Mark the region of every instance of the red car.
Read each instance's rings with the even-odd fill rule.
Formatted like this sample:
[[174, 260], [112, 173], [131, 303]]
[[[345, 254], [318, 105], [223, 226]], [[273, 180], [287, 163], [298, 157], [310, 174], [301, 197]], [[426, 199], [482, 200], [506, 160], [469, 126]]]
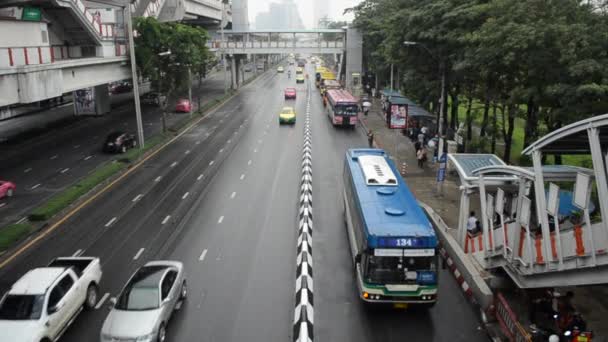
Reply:
[[4, 181], [0, 180], [0, 198], [8, 197], [12, 197], [16, 189], [16, 185], [13, 183], [8, 181]]
[[176, 104], [175, 111], [176, 112], [185, 113], [189, 113], [191, 110], [191, 104], [189, 100], [187, 99], [179, 99]]
[[294, 88], [286, 88], [284, 92], [284, 95], [285, 99], [296, 99], [296, 89]]

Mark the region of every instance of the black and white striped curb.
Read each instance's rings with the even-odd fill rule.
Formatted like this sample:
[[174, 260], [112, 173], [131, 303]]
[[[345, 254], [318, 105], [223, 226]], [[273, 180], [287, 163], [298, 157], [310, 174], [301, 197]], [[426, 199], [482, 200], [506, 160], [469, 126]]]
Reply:
[[297, 259], [296, 260], [297, 266], [296, 275], [294, 320], [293, 323], [293, 340], [296, 342], [313, 342], [314, 307], [313, 309], [314, 299], [312, 249], [312, 235], [313, 225], [312, 202], [312, 149], [310, 125], [310, 103], [311, 99], [310, 84], [308, 82], [307, 97], [307, 102], [304, 133], [304, 141], [302, 153], [302, 173], [300, 195], [300, 206], [298, 220]]

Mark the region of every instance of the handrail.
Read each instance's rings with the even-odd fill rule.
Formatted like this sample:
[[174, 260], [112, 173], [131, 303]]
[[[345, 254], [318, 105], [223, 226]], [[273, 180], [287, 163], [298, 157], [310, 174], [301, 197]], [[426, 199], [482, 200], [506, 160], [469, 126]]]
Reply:
[[153, 17], [157, 18], [162, 7], [165, 1], [163, 0], [152, 0], [148, 5], [142, 16], [145, 17]]
[[86, 7], [82, 0], [71, 0], [67, 2], [72, 4], [74, 9], [84, 17], [85, 21], [89, 23], [94, 31], [98, 34], [101, 39], [111, 39], [115, 36], [114, 24], [107, 24], [101, 23], [101, 21], [90, 13], [88, 12]]

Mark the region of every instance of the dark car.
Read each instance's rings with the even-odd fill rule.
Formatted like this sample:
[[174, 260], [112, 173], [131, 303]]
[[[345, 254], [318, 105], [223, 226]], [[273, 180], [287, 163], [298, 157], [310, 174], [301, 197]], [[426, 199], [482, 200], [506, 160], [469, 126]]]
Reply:
[[152, 105], [159, 106], [159, 107], [165, 105], [166, 101], [166, 96], [163, 95], [157, 92], [149, 92], [145, 94], [141, 97], [141, 99], [143, 104], [148, 104]]
[[136, 147], [137, 143], [136, 139], [134, 135], [123, 132], [114, 132], [109, 134], [103, 146], [103, 152], [110, 153], [125, 153], [128, 149]]
[[118, 82], [111, 85], [110, 88], [111, 93], [114, 94], [126, 93], [131, 91], [133, 87], [131, 83], [129, 82]]

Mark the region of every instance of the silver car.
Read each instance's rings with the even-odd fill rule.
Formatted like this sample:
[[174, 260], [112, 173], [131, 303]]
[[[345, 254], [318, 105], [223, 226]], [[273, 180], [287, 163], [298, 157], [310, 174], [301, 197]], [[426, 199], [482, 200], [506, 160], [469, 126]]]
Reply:
[[142, 342], [164, 342], [166, 337], [166, 326], [176, 306], [186, 298], [187, 288], [185, 274], [182, 262], [172, 261], [152, 261], [139, 268], [129, 280], [118, 298], [111, 298], [113, 306], [103, 325], [101, 332], [101, 342], [137, 341]]

